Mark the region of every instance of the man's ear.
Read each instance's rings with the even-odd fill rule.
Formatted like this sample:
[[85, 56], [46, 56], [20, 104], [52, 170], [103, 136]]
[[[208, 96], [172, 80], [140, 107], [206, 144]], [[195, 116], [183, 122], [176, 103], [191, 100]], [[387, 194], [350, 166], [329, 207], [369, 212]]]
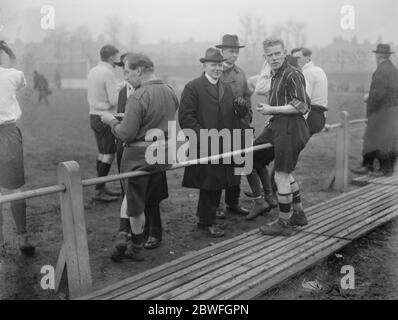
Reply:
[[139, 77], [140, 76], [142, 76], [143, 72], [143, 68], [139, 66], [137, 69]]

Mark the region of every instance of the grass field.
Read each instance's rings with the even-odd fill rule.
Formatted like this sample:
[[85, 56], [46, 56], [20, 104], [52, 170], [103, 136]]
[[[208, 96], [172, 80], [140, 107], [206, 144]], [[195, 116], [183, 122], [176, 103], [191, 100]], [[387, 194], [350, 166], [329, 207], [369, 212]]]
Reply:
[[[89, 125], [88, 109], [85, 91], [58, 91], [49, 97], [50, 106], [37, 105], [36, 94], [30, 90], [26, 90], [19, 98], [23, 111], [23, 116], [19, 124], [24, 138], [25, 168], [27, 181], [26, 190], [56, 184], [56, 169], [59, 162], [74, 160], [80, 164], [83, 179], [96, 176], [95, 166], [96, 152], [95, 140]], [[118, 226], [118, 219], [120, 202], [109, 204], [101, 204], [92, 202], [93, 188], [84, 189], [84, 202], [89, 241], [90, 257], [94, 286], [98, 288], [125, 278], [181, 256], [188, 252], [202, 248], [222, 240], [214, 240], [197, 230], [195, 213], [198, 191], [181, 188], [182, 170], [168, 172], [169, 192], [171, 197], [162, 204], [164, 239], [162, 246], [158, 250], [146, 252], [148, 257], [143, 263], [125, 262], [117, 264], [110, 263], [109, 254]], [[56, 265], [58, 253], [62, 243], [62, 231], [58, 195], [28, 200], [28, 222], [33, 241], [37, 246], [37, 255], [29, 260], [20, 256], [15, 246], [15, 239], [12, 231], [13, 223], [6, 205], [4, 211], [6, 247], [0, 255], [2, 262], [2, 269], [0, 273], [0, 299], [56, 299], [65, 297], [63, 293], [58, 295], [51, 291], [45, 291], [40, 288], [41, 270], [42, 265]], [[333, 191], [327, 192], [321, 191], [322, 184], [334, 166], [335, 138], [333, 133], [323, 133], [312, 138], [300, 158], [296, 176], [301, 184], [305, 207], [336, 195]], [[352, 118], [364, 117], [364, 108], [360, 94], [349, 93], [341, 94], [334, 93], [330, 96], [328, 124], [338, 122], [338, 111], [348, 110]], [[226, 234], [228, 238], [257, 227], [264, 222], [262, 217], [256, 221], [248, 222], [239, 217], [229, 217], [226, 222]], [[357, 165], [360, 161], [362, 126], [354, 127], [351, 133], [350, 164]], [[255, 115], [254, 125], [258, 133], [265, 119], [254, 111]], [[242, 204], [250, 208], [250, 201], [242, 196]], [[253, 106], [262, 100], [257, 97], [253, 97]], [[246, 181], [242, 178], [242, 189], [248, 189]], [[118, 183], [113, 183], [112, 188], [119, 188]], [[117, 173], [114, 165], [112, 172]]]

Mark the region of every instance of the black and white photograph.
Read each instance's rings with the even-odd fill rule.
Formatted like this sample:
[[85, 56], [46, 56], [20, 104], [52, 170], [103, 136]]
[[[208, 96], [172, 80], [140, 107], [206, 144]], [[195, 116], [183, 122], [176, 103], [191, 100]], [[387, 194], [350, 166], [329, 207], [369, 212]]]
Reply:
[[398, 2], [394, 0], [281, 0], [277, 1], [261, 0], [112, 0], [0, 0], [0, 300], [139, 300], [135, 310], [145, 318], [235, 317], [243, 320], [256, 315], [255, 303], [285, 300], [321, 300], [334, 301], [398, 300]]

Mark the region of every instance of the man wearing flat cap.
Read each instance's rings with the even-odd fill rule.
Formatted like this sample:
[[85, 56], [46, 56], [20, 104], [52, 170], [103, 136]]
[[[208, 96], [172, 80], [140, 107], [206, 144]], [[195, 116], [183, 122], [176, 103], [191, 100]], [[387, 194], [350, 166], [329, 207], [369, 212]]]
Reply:
[[[234, 127], [237, 129], [233, 100], [234, 96], [230, 86], [223, 83], [220, 79], [223, 73], [223, 64], [226, 60], [217, 48], [208, 48], [204, 58], [200, 59], [204, 69], [203, 74], [186, 85], [182, 93], [179, 112], [179, 122], [182, 129], [190, 129], [195, 132], [198, 142], [197, 149], [208, 148], [206, 142], [199, 139], [201, 130], [203, 129], [220, 131], [224, 129], [231, 132]], [[220, 237], [224, 236], [224, 231], [216, 225], [216, 211], [219, 205], [222, 190], [239, 185], [241, 176], [235, 175], [235, 168], [230, 162], [221, 162], [217, 164], [204, 164], [196, 165], [185, 168], [182, 187], [200, 189], [197, 211], [197, 215], [199, 219], [198, 227], [205, 230], [212, 237]], [[217, 153], [224, 153], [232, 150], [224, 150], [221, 146]], [[209, 155], [216, 155], [207, 150], [200, 150]]]
[[[125, 78], [135, 89], [134, 93], [129, 96], [126, 106], [125, 117], [120, 121], [109, 113], [101, 115], [101, 120], [110, 127], [114, 136], [124, 142], [124, 150], [121, 163], [121, 173], [141, 170], [154, 172], [152, 174], [125, 179], [124, 184], [125, 197], [122, 206], [124, 206], [130, 221], [131, 233], [131, 240], [127, 243], [116, 243], [116, 251], [112, 252], [112, 260], [117, 261], [124, 257], [141, 262], [144, 258], [143, 252], [145, 236], [145, 225], [158, 228], [159, 238], [161, 234], [160, 202], [168, 197], [167, 180], [165, 170], [168, 165], [160, 163], [151, 164], [147, 157], [147, 149], [155, 144], [159, 146], [157, 150], [163, 154], [167, 154], [169, 121], [174, 121], [176, 112], [178, 108], [178, 100], [173, 89], [156, 78], [154, 71], [154, 65], [151, 59], [143, 54], [130, 54], [126, 56], [124, 70]], [[160, 239], [146, 238], [145, 248], [150, 249], [158, 246]], [[159, 131], [164, 135], [162, 139], [155, 140], [148, 132]]]
[[[251, 99], [251, 92], [249, 89], [246, 76], [243, 70], [236, 65], [240, 49], [246, 47], [241, 45], [240, 46], [238, 35], [225, 34], [222, 39], [222, 44], [215, 46], [221, 50], [222, 56], [226, 59], [223, 63], [223, 72], [220, 80], [225, 84], [230, 86], [232, 90], [235, 107], [243, 109], [245, 112], [245, 116], [239, 119], [239, 123], [242, 129], [251, 129], [250, 124], [252, 120]], [[225, 194], [226, 211], [229, 213], [245, 216], [250, 212], [248, 210], [239, 206], [240, 184], [226, 189]], [[221, 203], [217, 213], [217, 218], [223, 219], [226, 217]], [[242, 145], [242, 149], [249, 146]]]
[[390, 59], [392, 52], [389, 44], [379, 44], [373, 52], [376, 54], [377, 68], [372, 78], [369, 94], [366, 100], [367, 104], [367, 116], [368, 120], [367, 127], [365, 132], [363, 150], [362, 152], [363, 158], [362, 168], [352, 170], [358, 174], [365, 174], [373, 170], [373, 163], [376, 158], [380, 163], [380, 175], [388, 175], [392, 174], [398, 153], [398, 71]]

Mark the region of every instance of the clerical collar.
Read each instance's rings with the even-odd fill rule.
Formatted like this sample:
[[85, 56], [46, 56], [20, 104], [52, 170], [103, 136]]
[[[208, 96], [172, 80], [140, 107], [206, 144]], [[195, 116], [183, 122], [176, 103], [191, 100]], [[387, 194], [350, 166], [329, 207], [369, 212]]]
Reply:
[[205, 75], [207, 79], [211, 84], [216, 85], [218, 83], [218, 79], [214, 79], [210, 77], [206, 72]]

